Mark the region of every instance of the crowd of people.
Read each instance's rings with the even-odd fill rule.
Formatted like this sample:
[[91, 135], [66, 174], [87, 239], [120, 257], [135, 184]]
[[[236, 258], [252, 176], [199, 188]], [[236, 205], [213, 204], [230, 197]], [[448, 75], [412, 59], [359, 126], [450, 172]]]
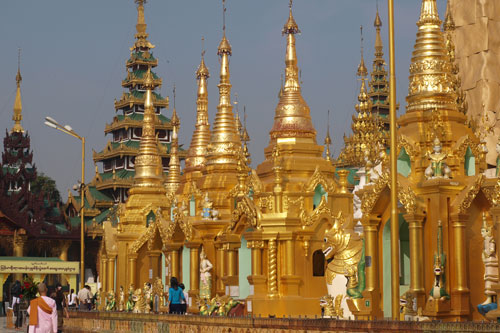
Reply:
[[[35, 332], [39, 331], [48, 332], [62, 332], [64, 318], [69, 318], [68, 309], [77, 309], [85, 311], [96, 310], [96, 295], [92, 293], [90, 285], [86, 285], [76, 294], [73, 288], [67, 294], [63, 292], [62, 284], [57, 283], [54, 290], [49, 290], [45, 283], [38, 283], [38, 293], [40, 296], [31, 301], [26, 312], [29, 317], [29, 332]], [[185, 290], [184, 284], [179, 282], [176, 277], [171, 277], [168, 292], [168, 311], [172, 314], [184, 314], [187, 312], [188, 294]], [[22, 293], [21, 282], [15, 281], [10, 290], [11, 300], [9, 308], [12, 309], [16, 318], [15, 323], [15, 327], [20, 329], [23, 324], [23, 312], [21, 308]]]

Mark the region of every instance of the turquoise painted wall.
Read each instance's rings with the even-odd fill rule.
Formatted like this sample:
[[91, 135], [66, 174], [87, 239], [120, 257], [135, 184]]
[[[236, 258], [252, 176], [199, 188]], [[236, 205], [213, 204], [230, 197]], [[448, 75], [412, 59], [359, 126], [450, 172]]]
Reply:
[[178, 281], [184, 283], [186, 291], [190, 290], [190, 251], [187, 247], [183, 247], [182, 252], [182, 281]]
[[[383, 249], [382, 253], [383, 265], [383, 281], [382, 285], [383, 291], [383, 309], [385, 317], [392, 317], [391, 294], [391, 285], [392, 281], [391, 274], [391, 257], [390, 253], [391, 249], [390, 238], [390, 218], [383, 229], [382, 237]], [[410, 279], [410, 255], [409, 232], [408, 224], [403, 217], [401, 213], [399, 216], [400, 240], [400, 295], [404, 294], [409, 289]]]
[[475, 163], [475, 158], [470, 148], [471, 147], [468, 147], [465, 156], [465, 174], [468, 176], [475, 176], [476, 172]]
[[189, 202], [189, 204], [190, 216], [194, 216], [196, 215], [195, 204], [195, 200], [194, 196], [192, 196]]
[[247, 278], [251, 273], [251, 249], [247, 248], [247, 243], [246, 239], [242, 235], [241, 240], [241, 246], [238, 252], [238, 262], [239, 268], [238, 272], [239, 276], [239, 298], [244, 299], [249, 296], [249, 292], [250, 286]]
[[399, 173], [406, 177], [411, 173], [411, 163], [410, 158], [405, 149], [406, 148], [402, 148], [398, 157], [397, 162], [397, 167], [398, 173]]
[[313, 204], [315, 209], [320, 203], [321, 202], [321, 198], [327, 194], [326, 192], [321, 185], [320, 183], [315, 189], [315, 193], [313, 199]]
[[169, 282], [169, 280], [167, 284], [166, 277], [166, 273], [165, 260], [165, 256], [162, 252], [161, 257], [161, 277], [163, 285], [166, 286]]

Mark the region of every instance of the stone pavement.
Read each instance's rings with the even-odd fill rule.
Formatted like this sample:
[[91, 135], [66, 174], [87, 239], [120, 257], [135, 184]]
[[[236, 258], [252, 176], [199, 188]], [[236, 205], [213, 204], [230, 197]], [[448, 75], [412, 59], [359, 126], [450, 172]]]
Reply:
[[5, 316], [1, 317], [0, 318], [0, 332], [10, 333], [15, 332], [24, 332], [26, 331], [26, 327], [23, 327], [23, 329], [17, 329], [19, 330], [12, 329], [8, 329], [6, 328], [7, 320]]

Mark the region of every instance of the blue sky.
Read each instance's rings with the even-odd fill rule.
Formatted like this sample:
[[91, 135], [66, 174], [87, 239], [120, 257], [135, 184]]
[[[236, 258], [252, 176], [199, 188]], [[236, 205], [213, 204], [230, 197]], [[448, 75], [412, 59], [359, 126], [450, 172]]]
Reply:
[[[93, 177], [92, 149], [100, 151], [110, 138], [104, 136], [104, 125], [111, 122], [115, 113], [113, 103], [122, 94], [121, 80], [126, 76], [125, 65], [133, 42], [137, 12], [133, 0], [18, 0], [1, 2], [0, 26], [3, 54], [0, 69], [0, 129], [12, 128], [11, 116], [15, 93], [15, 76], [17, 68], [17, 48], [22, 47], [22, 71], [23, 125], [30, 133], [35, 162], [39, 170], [55, 179], [64, 198], [67, 191], [80, 177], [80, 145], [78, 141], [43, 125], [44, 116], [51, 116], [63, 124], [70, 124], [78, 133], [87, 137], [87, 181]], [[370, 71], [375, 33], [374, 24], [376, 0], [295, 0], [294, 15], [302, 33], [297, 39], [297, 49], [303, 84], [303, 95], [310, 107], [319, 142], [323, 142], [326, 129], [327, 110], [331, 109], [331, 133], [333, 141], [333, 150], [336, 156], [343, 145], [343, 133], [349, 134], [359, 87], [355, 74], [360, 55], [359, 26], [364, 25], [365, 60]], [[280, 35], [288, 14], [288, 0], [227, 0], [227, 36], [233, 49], [230, 68], [233, 91], [239, 95], [240, 113], [246, 105], [248, 129], [251, 138], [250, 147], [254, 167], [264, 159], [263, 149], [267, 146], [284, 65], [285, 38]], [[196, 92], [195, 71], [200, 61], [201, 37], [205, 36], [206, 62], [212, 75], [209, 81], [209, 117], [213, 121], [218, 101], [218, 79], [219, 65], [216, 53], [222, 33], [221, 0], [151, 0], [146, 5], [145, 14], [151, 41], [156, 47], [153, 51], [159, 62], [156, 72], [164, 79], [161, 94], [171, 96], [173, 83], [177, 86], [176, 108], [181, 121], [180, 142], [187, 149], [194, 128]], [[408, 83], [408, 70], [416, 34], [421, 0], [400, 0], [395, 3], [397, 92], [400, 112], [404, 112]], [[384, 51], [388, 63], [387, 1], [379, 0], [379, 9], [383, 24]], [[440, 15], [444, 15], [446, 0], [438, 0]], [[164, 115], [171, 116], [171, 107]]]

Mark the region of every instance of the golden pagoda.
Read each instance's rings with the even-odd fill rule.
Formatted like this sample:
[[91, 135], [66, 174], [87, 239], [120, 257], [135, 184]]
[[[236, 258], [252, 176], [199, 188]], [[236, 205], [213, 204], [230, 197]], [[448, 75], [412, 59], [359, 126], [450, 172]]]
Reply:
[[358, 116], [352, 116], [352, 122], [351, 127], [353, 132], [351, 136], [347, 137], [344, 136], [345, 147], [341, 152], [336, 163], [338, 167], [364, 167], [368, 162], [372, 165], [379, 162], [380, 151], [385, 149], [386, 141], [383, 124], [378, 113], [373, 113], [373, 103], [371, 98], [367, 91], [366, 82], [366, 78], [368, 74], [363, 55], [363, 46], [361, 49], [361, 58], [360, 63], [357, 69], [357, 76], [360, 77], [361, 84], [358, 99], [359, 103], [355, 107]]
[[20, 71], [20, 65], [18, 65], [18, 70], [16, 76], [16, 94], [13, 112], [12, 120], [14, 121], [14, 125], [12, 129], [11, 128], [11, 133], [24, 133], [24, 130], [21, 124], [22, 118], [22, 107], [21, 92], [20, 85], [21, 87], [22, 77]]
[[[316, 144], [316, 131], [312, 125], [309, 108], [301, 93], [295, 43], [295, 35], [300, 31], [293, 15], [290, 1], [289, 19], [282, 30], [287, 39], [285, 66], [285, 81], [275, 113], [274, 124], [270, 132], [269, 146], [265, 150], [265, 160], [255, 170], [248, 170], [242, 161], [239, 166], [238, 184], [229, 194], [237, 202], [232, 214], [232, 222], [217, 238], [216, 242], [220, 242], [229, 264], [224, 282], [239, 281], [240, 294], [244, 285], [249, 282], [249, 290], [246, 307], [255, 315], [316, 315], [320, 313], [317, 299], [327, 293], [324, 272], [325, 260], [322, 250], [324, 231], [334, 226], [334, 219], [341, 210], [346, 216], [352, 215], [352, 196], [347, 190], [347, 172], [339, 171], [339, 182], [334, 177], [335, 170], [330, 161], [323, 157], [323, 147]], [[251, 270], [245, 280], [248, 268], [241, 260], [247, 256], [245, 247], [251, 249]], [[225, 284], [230, 294], [234, 286]], [[232, 269], [237, 264], [238, 268]]]
[[486, 171], [485, 154], [482, 143], [469, 126], [458, 97], [460, 93], [455, 67], [450, 56], [446, 36], [442, 29], [435, 0], [423, 0], [419, 19], [417, 23], [418, 30], [410, 68], [410, 80], [406, 111], [398, 120], [398, 189], [399, 211], [400, 281], [391, 281], [390, 239], [389, 170], [385, 168], [377, 180], [357, 192], [361, 199], [362, 219], [367, 256], [371, 263], [366, 269], [366, 290], [374, 299], [379, 298], [378, 306], [368, 311], [360, 307], [357, 312], [362, 319], [391, 315], [391, 283], [399, 283], [401, 292], [405, 298], [411, 295], [416, 301], [415, 309], [421, 309], [423, 315], [433, 319], [456, 320], [481, 319], [476, 307], [484, 300], [483, 265], [481, 259], [481, 231], [483, 212], [489, 221], [499, 213], [491, 207], [496, 205], [491, 196], [497, 180], [489, 177]]
[[130, 190], [128, 201], [118, 209], [118, 223], [115, 227], [110, 221], [106, 221], [103, 225], [104, 234], [101, 252], [101, 269], [103, 273], [103, 290], [118, 290], [119, 286], [128, 286], [133, 285], [137, 287], [161, 275], [162, 262], [160, 261], [163, 245], [160, 235], [165, 233], [170, 216], [171, 201], [167, 199], [167, 191], [164, 185], [164, 179], [158, 145], [158, 140], [155, 134], [156, 115], [152, 98], [153, 76], [149, 68], [145, 75], [144, 87], [145, 91], [145, 107], [139, 153], [136, 159], [134, 184]]

